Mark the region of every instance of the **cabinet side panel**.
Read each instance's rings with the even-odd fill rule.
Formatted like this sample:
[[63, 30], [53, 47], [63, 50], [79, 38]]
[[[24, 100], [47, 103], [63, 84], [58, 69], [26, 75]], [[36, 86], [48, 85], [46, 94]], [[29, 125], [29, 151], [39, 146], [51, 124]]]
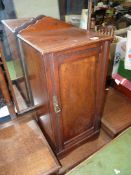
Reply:
[[23, 42], [22, 43], [23, 49], [25, 57], [25, 63], [27, 68], [27, 72], [30, 85], [33, 99], [35, 107], [36, 106], [37, 106], [36, 111], [37, 115], [39, 119], [38, 119], [43, 130], [53, 143], [54, 142], [52, 130], [50, 114], [49, 113], [48, 106], [49, 104], [47, 90], [47, 85], [45, 71], [43, 60], [43, 57], [40, 52], [36, 50], [29, 45]]
[[42, 61], [42, 57], [41, 53], [33, 48], [29, 45], [23, 42], [22, 43], [24, 54], [25, 63], [27, 68], [27, 74], [31, 88], [34, 104], [36, 106], [42, 105], [47, 103], [47, 96], [46, 85], [45, 72], [44, 67]]
[[60, 96], [61, 100], [62, 110], [63, 134], [64, 140], [67, 141], [72, 138], [82, 133], [92, 126], [93, 126], [94, 115], [95, 111], [95, 85], [96, 75], [95, 71], [96, 67], [96, 60], [95, 56], [91, 56], [80, 60], [76, 60], [74, 61], [61, 64], [59, 72], [60, 78]]

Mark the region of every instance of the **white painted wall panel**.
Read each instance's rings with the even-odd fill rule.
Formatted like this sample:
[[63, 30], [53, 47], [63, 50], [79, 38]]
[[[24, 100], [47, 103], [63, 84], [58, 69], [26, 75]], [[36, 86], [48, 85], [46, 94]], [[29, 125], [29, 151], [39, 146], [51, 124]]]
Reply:
[[59, 13], [58, 0], [13, 0], [15, 9], [16, 10], [16, 14], [18, 18], [29, 17], [33, 17], [37, 16], [41, 14], [48, 16], [53, 16], [51, 17], [59, 18]]

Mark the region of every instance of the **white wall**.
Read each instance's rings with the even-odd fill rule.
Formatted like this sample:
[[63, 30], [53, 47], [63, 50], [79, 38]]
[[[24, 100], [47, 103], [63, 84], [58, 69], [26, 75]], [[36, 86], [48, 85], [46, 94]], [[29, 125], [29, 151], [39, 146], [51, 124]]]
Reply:
[[57, 18], [59, 18], [59, 13], [58, 0], [13, 0], [15, 9], [16, 10], [16, 14], [18, 18], [29, 17], [33, 17], [37, 16], [41, 14], [54, 17]]

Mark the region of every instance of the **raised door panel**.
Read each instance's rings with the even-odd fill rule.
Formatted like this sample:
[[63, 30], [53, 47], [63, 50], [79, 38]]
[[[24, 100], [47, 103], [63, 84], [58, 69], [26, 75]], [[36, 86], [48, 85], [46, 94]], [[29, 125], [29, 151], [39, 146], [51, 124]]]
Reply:
[[61, 64], [59, 71], [60, 90], [60, 94], [62, 110], [61, 116], [62, 114], [63, 132], [63, 136], [64, 142], [65, 142], [80, 134], [84, 132], [93, 125], [93, 120], [95, 105], [95, 67], [96, 60], [94, 56], [92, 56], [80, 60], [76, 60], [68, 63]]
[[96, 113], [97, 109], [96, 108], [97, 94], [96, 90], [98, 80], [97, 79], [98, 61], [100, 48], [88, 49], [88, 46], [86, 51], [81, 49], [74, 51], [70, 51], [70, 53], [66, 53], [59, 55], [56, 54], [54, 57], [54, 61], [53, 66], [54, 74], [53, 80], [55, 89], [53, 93], [57, 97], [58, 103], [59, 108], [60, 107], [61, 111], [55, 114], [57, 119], [58, 129], [59, 146], [60, 150], [69, 149], [66, 147], [71, 147], [81, 141], [89, 137], [95, 133], [95, 121], [99, 121], [96, 118]]

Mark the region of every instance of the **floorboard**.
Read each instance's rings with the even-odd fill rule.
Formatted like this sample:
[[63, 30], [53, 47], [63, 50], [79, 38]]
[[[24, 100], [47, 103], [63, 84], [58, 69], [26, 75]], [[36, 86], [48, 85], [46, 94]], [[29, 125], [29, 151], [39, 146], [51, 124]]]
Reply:
[[129, 99], [121, 93], [116, 90], [112, 88], [109, 89], [109, 90], [106, 98], [104, 111], [102, 119], [102, 128], [113, 138], [118, 134], [124, 130], [128, 127], [131, 126], [131, 100]]

